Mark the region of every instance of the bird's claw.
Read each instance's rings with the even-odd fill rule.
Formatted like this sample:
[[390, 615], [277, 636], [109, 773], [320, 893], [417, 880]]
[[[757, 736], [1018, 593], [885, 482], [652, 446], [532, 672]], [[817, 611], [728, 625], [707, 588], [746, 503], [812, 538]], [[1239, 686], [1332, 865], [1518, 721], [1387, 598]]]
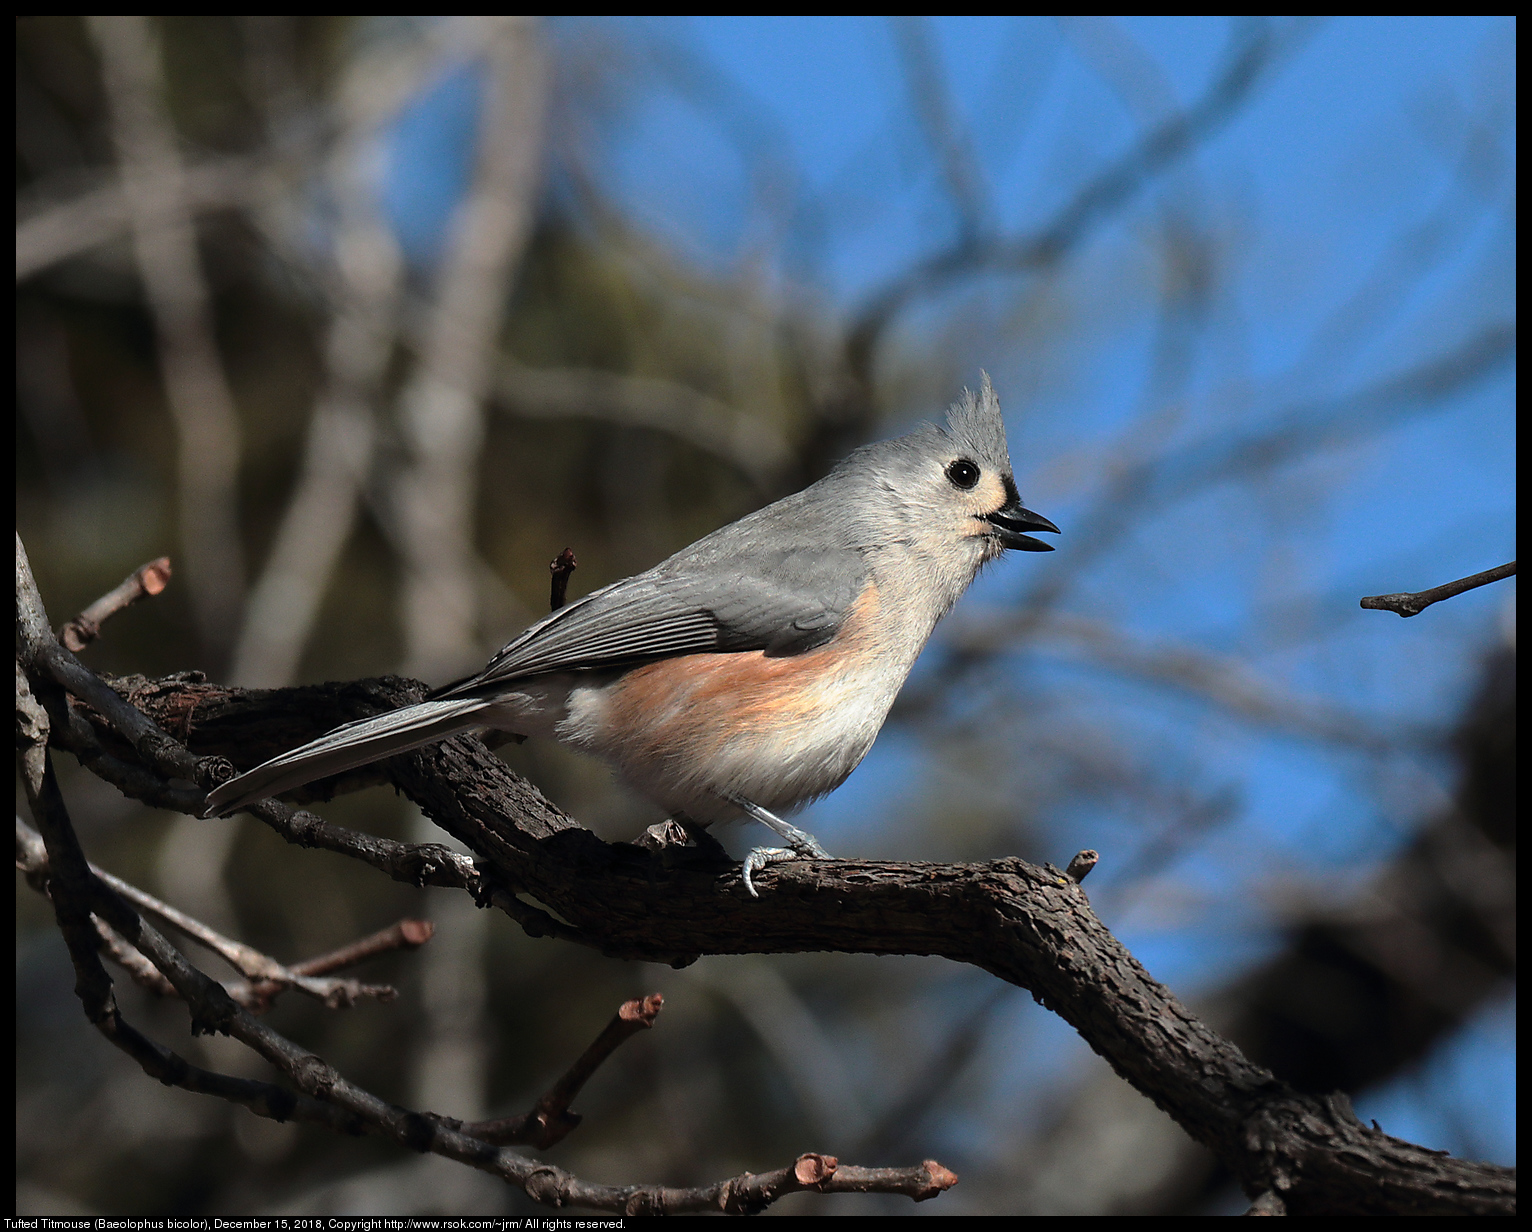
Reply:
[[741, 808], [747, 816], [772, 830], [790, 845], [785, 848], [773, 848], [759, 847], [751, 850], [744, 861], [742, 873], [743, 882], [752, 897], [759, 897], [753, 883], [753, 875], [768, 864], [794, 859], [831, 859], [830, 855], [811, 834], [782, 819], [766, 809], [741, 796], [725, 795], [727, 799]]
[[791, 848], [776, 848], [756, 847], [747, 854], [742, 867], [742, 877], [745, 887], [752, 897], [760, 897], [753, 882], [753, 875], [769, 864], [798, 859], [827, 859], [832, 858], [812, 836], [800, 831], [806, 842], [796, 843]]

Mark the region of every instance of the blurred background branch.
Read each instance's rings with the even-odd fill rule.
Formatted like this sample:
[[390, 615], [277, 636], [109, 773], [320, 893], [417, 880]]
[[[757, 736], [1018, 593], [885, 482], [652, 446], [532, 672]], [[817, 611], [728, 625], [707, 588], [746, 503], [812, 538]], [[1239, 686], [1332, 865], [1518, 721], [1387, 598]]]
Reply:
[[[419, 86], [421, 77], [382, 73], [375, 57], [361, 57], [353, 67], [353, 79], [341, 83], [340, 129], [325, 169], [334, 210], [333, 256], [336, 310], [329, 323], [325, 354], [325, 384], [310, 419], [299, 478], [246, 611], [231, 673], [233, 680], [254, 687], [276, 687], [291, 683], [323, 598], [355, 521], [359, 498], [368, 481], [378, 427], [374, 410], [392, 352], [403, 279], [403, 257], [376, 203], [379, 129]], [[423, 73], [442, 66], [428, 61], [417, 66]]]
[[483, 435], [483, 403], [493, 376], [493, 351], [511, 278], [532, 228], [540, 170], [546, 87], [540, 31], [531, 19], [482, 19], [485, 54], [475, 176], [455, 212], [419, 366], [400, 396], [401, 430], [409, 461], [396, 477], [396, 505], [404, 554], [403, 623], [406, 639], [405, 670], [411, 675], [435, 677], [460, 671], [478, 659], [476, 582], [472, 565], [473, 513]]
[[203, 644], [218, 661], [225, 656], [244, 601], [244, 551], [238, 528], [238, 470], [241, 450], [239, 418], [215, 342], [209, 291], [202, 271], [191, 214], [184, 196], [182, 159], [161, 98], [165, 82], [158, 33], [146, 18], [134, 16], [93, 17], [88, 24], [101, 61], [113, 141], [138, 265], [155, 319], [165, 391], [177, 430], [178, 514], [188, 582]]
[[[19, 202], [16, 242], [16, 276], [19, 283], [50, 267], [120, 237], [134, 223], [135, 216], [122, 186], [113, 182], [64, 201], [50, 202]], [[143, 225], [158, 226], [164, 221], [174, 222], [181, 213], [249, 205], [256, 168], [249, 158], [236, 157], [183, 169], [179, 200], [162, 193], [148, 200], [137, 215]]]
[[[1515, 202], [1514, 23], [1497, 18], [898, 18], [571, 19], [36, 16], [17, 22], [18, 524], [57, 612], [82, 612], [146, 560], [170, 555], [177, 573], [155, 602], [122, 609], [81, 654], [102, 670], [264, 687], [410, 671], [443, 682], [547, 609], [549, 559], [574, 550], [573, 599], [820, 475], [851, 447], [934, 414], [986, 368], [1001, 392], [1021, 494], [1065, 530], [1055, 554], [996, 566], [942, 627], [865, 766], [807, 820], [837, 855], [950, 860], [1101, 854], [1086, 890], [1124, 943], [1263, 1062], [1305, 1090], [1340, 1087], [1391, 1133], [1459, 1154], [1513, 1161], [1514, 775], [1514, 581], [1462, 592], [1422, 621], [1382, 621], [1356, 599], [1466, 576], [1514, 558]], [[260, 827], [179, 817], [127, 799], [61, 757], [57, 775], [92, 861], [262, 954], [332, 954], [406, 916], [437, 922], [430, 948], [371, 960], [399, 999], [334, 1015], [303, 997], [275, 998], [272, 1022], [385, 1098], [475, 1120], [529, 1109], [612, 1005], [661, 989], [665, 1027], [633, 1038], [583, 1089], [581, 1132], [555, 1148], [573, 1172], [697, 1186], [815, 1148], [875, 1164], [936, 1155], [964, 1177], [943, 1208], [978, 1213], [1231, 1213], [1248, 1205], [1202, 1150], [1028, 999], [938, 961], [811, 954], [644, 969], [520, 931], [492, 913], [276, 843]], [[531, 1204], [478, 1173], [263, 1118], [150, 1083], [81, 1022], [46, 902], [18, 894], [18, 1210], [24, 1213], [517, 1213]], [[660, 820], [590, 764], [532, 740], [500, 752], [573, 816], [621, 840]], [[184, 1009], [124, 981], [134, 1019], [212, 1074], [240, 1072], [224, 1040], [186, 1035]], [[404, 843], [444, 837], [402, 801], [369, 789], [323, 806], [339, 825]], [[803, 1193], [779, 1209], [901, 1213], [906, 1199]]]

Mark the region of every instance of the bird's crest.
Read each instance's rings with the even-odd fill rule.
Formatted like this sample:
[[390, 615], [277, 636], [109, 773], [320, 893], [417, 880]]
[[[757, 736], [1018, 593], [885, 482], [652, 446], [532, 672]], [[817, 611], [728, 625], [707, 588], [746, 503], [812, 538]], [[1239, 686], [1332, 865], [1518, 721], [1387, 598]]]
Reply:
[[980, 389], [977, 394], [965, 388], [959, 400], [951, 405], [947, 417], [946, 432], [959, 445], [972, 452], [975, 460], [990, 465], [1005, 475], [1011, 474], [1005, 428], [999, 402], [987, 372], [983, 372]]

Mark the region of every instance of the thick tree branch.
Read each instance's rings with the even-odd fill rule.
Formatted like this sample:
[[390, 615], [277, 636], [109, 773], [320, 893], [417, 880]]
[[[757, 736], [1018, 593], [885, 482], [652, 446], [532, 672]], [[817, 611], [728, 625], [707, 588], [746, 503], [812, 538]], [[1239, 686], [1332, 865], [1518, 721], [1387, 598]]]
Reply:
[[[1361, 1125], [1343, 1095], [1303, 1096], [1248, 1059], [1190, 1012], [1137, 962], [1096, 918], [1078, 882], [1056, 870], [1011, 859], [982, 864], [896, 864], [847, 860], [797, 861], [763, 871], [758, 901], [745, 892], [736, 867], [691, 849], [653, 853], [629, 844], [607, 844], [563, 815], [473, 738], [459, 737], [386, 763], [391, 780], [438, 824], [477, 852], [477, 860], [366, 839], [270, 802], [250, 810], [298, 842], [348, 851], [399, 874], [413, 860], [412, 875], [461, 884], [515, 913], [535, 911], [559, 933], [616, 956], [681, 963], [698, 954], [827, 951], [940, 955], [980, 967], [1023, 988], [1074, 1026], [1120, 1075], [1153, 1100], [1230, 1168], [1251, 1195], [1277, 1192], [1290, 1214], [1508, 1213], [1514, 1210], [1514, 1170], [1450, 1159]], [[279, 747], [290, 747], [334, 725], [336, 710], [351, 717], [419, 699], [421, 685], [384, 680], [250, 695], [214, 686], [167, 682], [136, 695], [154, 712], [180, 716], [193, 750], [226, 753], [244, 765], [267, 756], [249, 737], [254, 728]], [[439, 1131], [425, 1148], [495, 1171], [484, 1143]], [[382, 1125], [389, 1136], [411, 1143], [417, 1134], [356, 1095], [334, 1101]], [[298, 1064], [294, 1078], [304, 1092], [344, 1081], [328, 1070], [317, 1076]], [[280, 1048], [256, 1032], [247, 1042], [286, 1067]], [[180, 989], [182, 982], [152, 947], [145, 951]], [[527, 892], [550, 910], [531, 908], [503, 886]], [[216, 1025], [231, 1029], [236, 1019], [220, 1010]], [[550, 1180], [550, 1195], [574, 1194]], [[610, 1194], [593, 1204], [618, 1210]], [[528, 1192], [540, 1198], [539, 1183], [527, 1178]], [[330, 708], [311, 704], [329, 691]], [[33, 662], [49, 657], [29, 646]]]
[[[271, 1030], [234, 1002], [223, 987], [190, 964], [106, 885], [90, 875], [50, 766], [45, 766], [40, 782], [28, 792], [54, 868], [60, 870], [53, 899], [78, 974], [77, 991], [92, 1022], [159, 1080], [233, 1100], [275, 1120], [302, 1119], [348, 1133], [364, 1132], [387, 1138], [406, 1148], [439, 1154], [487, 1172], [520, 1188], [536, 1201], [555, 1206], [578, 1205], [633, 1214], [718, 1209], [730, 1213], [754, 1213], [790, 1192], [893, 1192], [923, 1201], [956, 1184], [957, 1176], [933, 1161], [908, 1169], [840, 1168], [834, 1157], [806, 1153], [789, 1167], [759, 1176], [748, 1173], [710, 1186], [686, 1189], [657, 1186], [607, 1186], [588, 1183], [564, 1170], [494, 1146], [457, 1128], [452, 1119], [393, 1106], [348, 1081], [322, 1060]], [[280, 1087], [197, 1070], [123, 1023], [106, 976], [82, 921], [94, 911], [150, 959], [191, 1008], [193, 1032], [229, 1034], [261, 1054], [301, 1090], [299, 1097]]]
[[[655, 854], [629, 844], [607, 844], [576, 825], [472, 738], [458, 738], [390, 762], [389, 775], [432, 819], [480, 854], [470, 868], [432, 869], [431, 880], [456, 882], [480, 894], [498, 883], [532, 895], [559, 917], [533, 908], [504, 887], [487, 890], [495, 904], [538, 916], [529, 931], [562, 935], [616, 956], [682, 964], [700, 953], [842, 952], [938, 954], [978, 966], [1020, 986], [1070, 1022], [1113, 1067], [1220, 1157], [1253, 1195], [1278, 1188], [1292, 1213], [1508, 1211], [1515, 1201], [1513, 1171], [1454, 1160], [1384, 1135], [1357, 1122], [1343, 1095], [1320, 1098], [1296, 1093], [1209, 1029], [1142, 968], [1096, 918], [1076, 880], [1016, 859], [969, 865], [894, 864], [859, 861], [801, 861], [764, 872], [759, 903], [745, 895], [736, 867], [690, 849]], [[251, 725], [260, 721], [273, 747], [291, 746], [360, 711], [363, 692], [373, 704], [391, 694], [400, 705], [421, 696], [420, 685], [394, 680], [250, 695], [211, 686], [179, 686], [208, 696], [190, 738], [199, 750], [226, 749], [252, 764], [266, 753], [250, 744]], [[137, 695], [169, 713], [176, 711], [170, 684]], [[271, 729], [272, 710], [284, 713], [285, 737]], [[380, 866], [399, 867], [368, 852], [351, 851]], [[360, 838], [323, 844], [337, 850], [357, 847]], [[327, 689], [332, 692], [331, 710], [313, 704]], [[285, 806], [266, 803], [251, 811], [272, 814]]]
[[[77, 991], [89, 1020], [159, 1081], [231, 1099], [275, 1120], [306, 1119], [345, 1133], [373, 1133], [414, 1151], [429, 1151], [482, 1170], [519, 1187], [536, 1201], [556, 1206], [572, 1204], [633, 1214], [718, 1209], [730, 1213], [752, 1213], [795, 1191], [903, 1193], [920, 1202], [956, 1184], [957, 1176], [933, 1161], [908, 1169], [841, 1168], [835, 1157], [807, 1153], [786, 1168], [760, 1176], [747, 1173], [710, 1186], [686, 1189], [657, 1186], [606, 1186], [589, 1183], [557, 1167], [522, 1157], [464, 1131], [459, 1121], [390, 1104], [351, 1083], [321, 1059], [268, 1028], [233, 999], [228, 990], [194, 967], [89, 865], [77, 839], [46, 750], [52, 712], [69, 716], [63, 705], [39, 706], [18, 657], [17, 738], [25, 788], [46, 852], [49, 894], [77, 972]], [[197, 1069], [125, 1024], [117, 1008], [111, 982], [97, 956], [99, 920], [148, 961], [190, 1009], [193, 1034], [214, 1032], [235, 1037], [277, 1067], [299, 1092]], [[533, 1111], [562, 1114], [565, 1127], [551, 1126], [555, 1141], [576, 1124], [567, 1104], [597, 1066], [628, 1035], [649, 1025], [660, 1007], [658, 997], [630, 1003]], [[47, 660], [40, 640], [52, 638], [22, 550], [18, 552], [18, 625], [33, 664]], [[58, 694], [58, 685], [38, 675], [47, 693]], [[22, 840], [24, 855], [34, 845]]]

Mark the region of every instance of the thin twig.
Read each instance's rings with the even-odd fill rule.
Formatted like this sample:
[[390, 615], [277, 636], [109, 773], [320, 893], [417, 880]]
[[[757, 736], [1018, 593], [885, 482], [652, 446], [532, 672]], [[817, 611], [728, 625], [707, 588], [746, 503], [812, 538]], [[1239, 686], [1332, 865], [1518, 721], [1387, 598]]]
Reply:
[[1078, 884], [1094, 869], [1099, 861], [1099, 853], [1092, 849], [1084, 849], [1077, 853], [1070, 861], [1065, 870], [1065, 875]]
[[[386, 928], [328, 953], [291, 965], [289, 969], [292, 973], [307, 977], [322, 976], [357, 964], [382, 954], [402, 949], [415, 949], [425, 944], [434, 935], [434, 925], [428, 920], [405, 918]], [[273, 998], [284, 990], [285, 985], [278, 981], [261, 980], [249, 983], [247, 991], [237, 985], [231, 986], [231, 993], [241, 1004], [261, 1013]]]
[[42, 672], [71, 694], [98, 710], [152, 768], [167, 778], [179, 778], [209, 788], [233, 775], [233, 766], [222, 758], [198, 759], [117, 694], [59, 643], [49, 626], [24, 545], [16, 533], [17, 598], [17, 627], [21, 642], [20, 657], [27, 668]]
[[565, 547], [550, 564], [551, 583], [550, 588], [550, 611], [558, 611], [566, 602], [567, 589], [570, 577], [577, 567], [576, 557], [571, 548]]
[[103, 952], [126, 971], [135, 983], [158, 996], [175, 999], [178, 995], [175, 988], [142, 953], [128, 943], [108, 925], [93, 913], [91, 918], [97, 930]]
[[385, 953], [403, 949], [416, 949], [426, 944], [435, 933], [432, 921], [414, 918], [404, 918], [384, 929], [328, 953], [293, 965], [292, 970], [305, 975], [321, 975], [355, 965]]
[[144, 597], [157, 595], [165, 589], [172, 574], [170, 558], [163, 556], [142, 566], [116, 587], [101, 597], [65, 624], [59, 633], [59, 639], [70, 651], [78, 653], [99, 635], [101, 626], [108, 618]]
[[396, 997], [396, 990], [386, 985], [368, 985], [352, 980], [305, 976], [248, 945], [225, 936], [203, 923], [92, 864], [91, 871], [104, 883], [141, 911], [153, 915], [215, 952], [249, 980], [295, 988], [333, 1008], [349, 1006], [362, 996], [387, 1001]]
[[560, 1141], [581, 1123], [581, 1115], [570, 1111], [570, 1104], [599, 1066], [612, 1055], [621, 1044], [639, 1032], [650, 1028], [663, 1005], [663, 997], [656, 993], [625, 1002], [599, 1035], [561, 1078], [541, 1096], [531, 1110], [520, 1115], [461, 1125], [462, 1131], [497, 1145], [525, 1144], [545, 1151]]
[[1513, 576], [1516, 572], [1516, 561], [1512, 562], [1423, 591], [1412, 593], [1395, 593], [1365, 597], [1360, 600], [1361, 608], [1393, 611], [1405, 618], [1416, 615], [1433, 604], [1472, 589]]
[[[176, 990], [145, 956], [125, 941], [100, 918], [92, 914], [91, 920], [96, 930], [101, 951], [123, 968], [136, 983], [158, 996], [173, 998], [177, 996]], [[42, 837], [16, 815], [16, 868], [22, 873], [30, 888], [50, 899], [48, 854]]]
[[[271, 999], [285, 988], [295, 988], [334, 1008], [346, 1007], [365, 996], [388, 1002], [398, 994], [391, 986], [362, 984], [358, 981], [320, 978], [322, 973], [350, 963], [334, 961], [336, 955], [328, 955], [291, 969], [246, 945], [222, 936], [210, 927], [92, 864], [89, 869], [98, 879], [141, 910], [153, 914], [220, 955], [246, 977], [247, 983], [228, 986], [229, 994], [246, 1007], [264, 1009]], [[46, 854], [40, 839], [17, 817], [18, 867], [42, 890], [48, 873]], [[142, 983], [162, 993], [175, 991], [145, 977], [143, 972], [122, 947], [126, 945], [99, 919], [96, 923], [108, 952]], [[400, 925], [337, 953], [349, 959], [349, 952], [398, 930]], [[375, 948], [360, 955], [365, 958], [383, 950]], [[400, 948], [398, 943], [383, 948]]]
[[[88, 1020], [113, 1044], [138, 1062], [145, 1073], [163, 1083], [237, 1102], [259, 1115], [278, 1121], [300, 1120], [325, 1126], [339, 1133], [366, 1133], [367, 1125], [355, 1115], [309, 1095], [298, 1095], [275, 1084], [220, 1074], [191, 1065], [175, 1053], [144, 1036], [122, 1018], [111, 983], [96, 953], [101, 935], [91, 926], [95, 917], [78, 902], [90, 895], [90, 878], [44, 749], [39, 758], [27, 765], [23, 781], [53, 869], [63, 870], [51, 899], [76, 972], [75, 989]], [[175, 987], [156, 967], [155, 974]], [[143, 958], [136, 948], [129, 951]]]

